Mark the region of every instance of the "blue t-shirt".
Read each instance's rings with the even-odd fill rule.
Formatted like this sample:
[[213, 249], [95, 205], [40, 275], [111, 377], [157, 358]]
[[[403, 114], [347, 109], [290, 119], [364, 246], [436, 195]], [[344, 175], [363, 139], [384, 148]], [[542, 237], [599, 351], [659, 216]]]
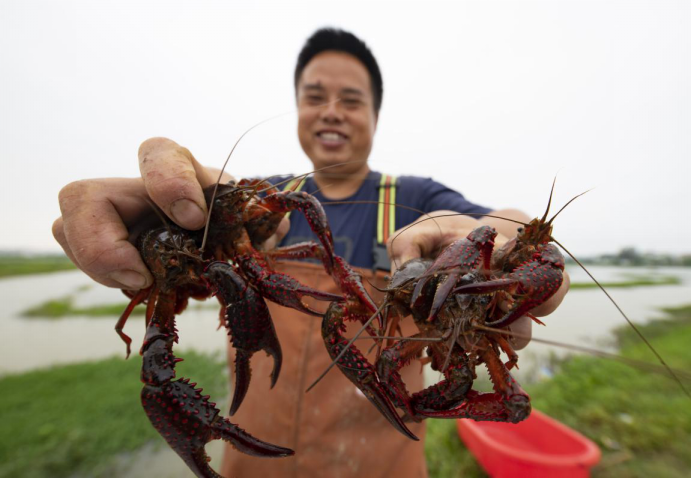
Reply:
[[[377, 234], [377, 216], [381, 173], [371, 172], [356, 193], [348, 198], [337, 200], [330, 200], [324, 197], [311, 177], [306, 180], [301, 190], [313, 195], [318, 199], [324, 208], [332, 231], [336, 253], [353, 266], [365, 268], [372, 268], [374, 264], [374, 246]], [[422, 214], [438, 210], [451, 210], [463, 213], [487, 214], [491, 209], [469, 202], [463, 195], [429, 178], [409, 176], [397, 177], [396, 204], [410, 207], [422, 212], [396, 207], [395, 218], [395, 230], [402, 228], [418, 219]], [[284, 246], [306, 241], [315, 241], [316, 237], [304, 217], [297, 211], [290, 215], [291, 226], [289, 232], [280, 245]], [[273, 177], [269, 179], [274, 185], [291, 177]], [[372, 201], [372, 204], [339, 204], [348, 201]]]

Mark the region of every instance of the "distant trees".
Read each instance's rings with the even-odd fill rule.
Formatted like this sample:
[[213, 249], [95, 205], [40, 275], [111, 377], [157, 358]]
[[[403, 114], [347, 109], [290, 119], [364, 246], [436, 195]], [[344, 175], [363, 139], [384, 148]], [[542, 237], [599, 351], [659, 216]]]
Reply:
[[[618, 253], [610, 254], [604, 254], [588, 258], [578, 259], [582, 262], [588, 264], [613, 265], [618, 266], [680, 266], [691, 267], [691, 254], [686, 254], [678, 256], [669, 254], [649, 253], [643, 253], [632, 247], [626, 247], [621, 249]], [[566, 262], [573, 262], [569, 257]]]

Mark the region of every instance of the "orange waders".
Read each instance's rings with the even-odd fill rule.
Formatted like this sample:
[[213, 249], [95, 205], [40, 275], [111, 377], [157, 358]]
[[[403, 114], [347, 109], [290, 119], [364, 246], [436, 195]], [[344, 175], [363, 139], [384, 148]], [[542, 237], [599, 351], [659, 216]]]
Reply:
[[[260, 352], [251, 359], [252, 375], [249, 391], [232, 421], [257, 438], [295, 451], [295, 456], [286, 458], [258, 458], [239, 453], [227, 445], [221, 472], [224, 477], [331, 477], [368, 477], [425, 478], [427, 474], [424, 453], [425, 423], [408, 423], [409, 429], [422, 440], [416, 443], [395, 430], [355, 386], [335, 366], [315, 388], [306, 394], [305, 389], [332, 363], [321, 337], [321, 317], [310, 316], [268, 302], [283, 353], [283, 366], [274, 390], [269, 388], [273, 359]], [[277, 263], [276, 270], [288, 274], [307, 286], [327, 292], [340, 293], [337, 286], [321, 265], [298, 262]], [[401, 371], [411, 394], [423, 387], [423, 378], [419, 363], [415, 360]], [[360, 271], [364, 284], [377, 303], [383, 296], [370, 286], [369, 282], [381, 288], [386, 286], [383, 272]], [[403, 331], [406, 337], [417, 332], [411, 320], [405, 320]], [[371, 346], [371, 341], [362, 340], [355, 343], [364, 354]], [[310, 306], [320, 311], [326, 309], [328, 302], [311, 301]], [[352, 337], [361, 324], [349, 323], [347, 336]], [[232, 371], [234, 366], [234, 352], [229, 346], [229, 363]], [[374, 352], [367, 357], [373, 364]]]

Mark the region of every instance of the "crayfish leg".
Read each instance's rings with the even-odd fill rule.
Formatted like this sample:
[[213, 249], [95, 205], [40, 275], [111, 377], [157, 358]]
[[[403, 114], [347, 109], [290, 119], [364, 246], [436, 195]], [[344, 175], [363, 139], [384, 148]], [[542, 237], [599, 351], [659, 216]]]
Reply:
[[257, 203], [264, 208], [272, 212], [279, 212], [283, 213], [295, 210], [301, 211], [313, 231], [319, 239], [325, 251], [325, 260], [328, 265], [327, 270], [330, 270], [333, 265], [331, 258], [335, 256], [331, 231], [328, 225], [327, 218], [322, 206], [313, 196], [301, 191], [282, 191], [277, 193], [268, 195]]
[[[411, 418], [415, 419], [416, 414], [411, 404], [411, 397], [399, 372], [406, 365], [420, 354], [431, 342], [427, 342], [422, 340], [407, 340], [402, 336], [400, 341], [393, 346], [385, 349], [381, 354], [376, 363], [377, 374], [383, 386], [387, 389], [390, 396], [395, 400], [395, 404], [405, 409], [408, 414]], [[427, 338], [423, 333], [412, 335], [410, 338], [414, 339]]]
[[275, 303], [312, 315], [321, 317], [322, 313], [312, 309], [303, 303], [303, 297], [308, 296], [320, 301], [337, 301], [344, 300], [341, 296], [320, 291], [306, 286], [286, 274], [268, 270], [262, 260], [255, 256], [247, 254], [238, 257], [237, 261], [244, 273], [248, 276], [249, 280], [257, 286], [261, 295]]
[[152, 287], [139, 290], [132, 298], [130, 302], [115, 325], [115, 330], [126, 345], [126, 358], [129, 358], [131, 351], [131, 345], [132, 339], [126, 334], [123, 331], [125, 325], [134, 308], [148, 298], [151, 291], [152, 291]]

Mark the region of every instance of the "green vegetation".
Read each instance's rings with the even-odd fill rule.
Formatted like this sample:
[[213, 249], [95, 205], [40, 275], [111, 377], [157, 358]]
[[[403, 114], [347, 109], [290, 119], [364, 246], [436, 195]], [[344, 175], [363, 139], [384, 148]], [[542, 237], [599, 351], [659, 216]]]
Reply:
[[[152, 441], [163, 445], [162, 440], [149, 424], [139, 404], [139, 361], [114, 358], [93, 363], [72, 365], [0, 378], [0, 408], [3, 412], [3, 425], [0, 429], [0, 477], [63, 477], [82, 473], [90, 476], [107, 476], [112, 458], [119, 453], [132, 451]], [[559, 362], [560, 370], [551, 381], [526, 386], [536, 408], [574, 428], [598, 443], [603, 452], [602, 462], [592, 471], [594, 477], [686, 476], [691, 464], [691, 406], [678, 385], [663, 374], [652, 374], [599, 358], [578, 356]], [[455, 420], [430, 420], [426, 448], [430, 476], [444, 478], [487, 476], [459, 440]], [[669, 317], [639, 327], [673, 368], [687, 371], [683, 375], [687, 388], [691, 388], [691, 354], [687, 351], [691, 338], [691, 310], [690, 306], [664, 310]], [[226, 394], [226, 365], [224, 360], [187, 352], [178, 354], [187, 360], [178, 365], [178, 376], [194, 377], [217, 400]], [[651, 355], [628, 328], [616, 332], [623, 356], [652, 362]]]
[[64, 255], [41, 255], [35, 256], [13, 255], [0, 255], [0, 278], [13, 276], [44, 273], [71, 270], [76, 268], [68, 258]]
[[[601, 463], [593, 469], [593, 477], [646, 477], [653, 476], [686, 477], [691, 466], [691, 402], [676, 382], [664, 374], [647, 373], [615, 362], [592, 357], [577, 356], [563, 361], [557, 374], [552, 380], [525, 387], [532, 397], [534, 407], [579, 431], [597, 443], [604, 453]], [[668, 317], [639, 327], [658, 351], [673, 368], [686, 371], [683, 379], [687, 389], [691, 389], [691, 356], [688, 345], [691, 341], [691, 305], [683, 307], [665, 310]], [[485, 476], [457, 437], [454, 421], [438, 421], [428, 423], [428, 439], [426, 446], [430, 476], [449, 478], [472, 476]], [[620, 354], [626, 357], [651, 362], [655, 360], [650, 352], [630, 328], [622, 328], [616, 333], [621, 349]]]
[[[111, 358], [106, 360], [58, 367], [0, 378], [0, 408], [3, 412], [0, 430], [0, 477], [51, 477], [55, 478], [73, 476], [82, 473], [86, 476], [108, 476], [109, 462], [116, 454], [134, 450], [151, 441], [164, 445], [164, 441], [152, 427], [141, 406], [139, 397], [142, 386], [139, 379], [141, 361], [136, 359]], [[224, 358], [210, 357], [189, 351], [178, 355], [186, 359], [177, 366], [178, 377], [191, 377], [204, 387], [204, 393], [221, 400], [227, 393], [227, 366]]]
[[[691, 399], [683, 393], [678, 384], [665, 375], [646, 373], [614, 362], [601, 360], [591, 357], [575, 357], [563, 363], [560, 371], [553, 380], [529, 388], [535, 407], [574, 428], [595, 441], [603, 451], [602, 463], [594, 470], [594, 476], [686, 476], [691, 466]], [[669, 317], [638, 327], [671, 367], [681, 370], [691, 370], [691, 355], [688, 351], [688, 345], [691, 341], [691, 306], [664, 310]], [[651, 362], [656, 360], [631, 328], [620, 328], [616, 334], [620, 347], [620, 354], [626, 357]], [[691, 381], [686, 377], [686, 387], [691, 389]]]
[[[632, 275], [629, 279], [618, 282], [599, 282], [602, 286], [608, 289], [615, 288], [628, 288], [644, 286], [678, 285], [682, 283], [681, 279], [676, 276], [655, 276], [651, 277], [635, 275]], [[594, 282], [590, 281], [591, 282], [572, 282], [570, 285], [570, 289], [589, 289], [599, 287]]]
[[455, 420], [427, 420], [427, 438], [425, 442], [425, 453], [430, 478], [475, 478], [486, 477], [487, 475], [477, 462], [473, 456], [465, 447], [458, 434]]
[[[126, 308], [128, 304], [127, 302], [102, 305], [83, 308], [78, 308], [73, 305], [74, 299], [70, 296], [58, 299], [50, 300], [22, 312], [22, 317], [45, 318], [61, 318], [67, 316], [113, 317], [121, 315]], [[132, 316], [144, 315], [146, 307], [141, 304], [133, 309]]]
[[[104, 317], [112, 318], [114, 316], [120, 316], [127, 307], [128, 302], [99, 305], [95, 306], [80, 308], [74, 306], [74, 299], [71, 295], [60, 299], [50, 300], [22, 312], [22, 317], [37, 318], [51, 318], [56, 319], [73, 316]], [[188, 308], [211, 308], [218, 307], [217, 303], [213, 301], [208, 304], [205, 304], [192, 300]], [[133, 310], [131, 316], [144, 315], [146, 310], [145, 305], [138, 305]]]

